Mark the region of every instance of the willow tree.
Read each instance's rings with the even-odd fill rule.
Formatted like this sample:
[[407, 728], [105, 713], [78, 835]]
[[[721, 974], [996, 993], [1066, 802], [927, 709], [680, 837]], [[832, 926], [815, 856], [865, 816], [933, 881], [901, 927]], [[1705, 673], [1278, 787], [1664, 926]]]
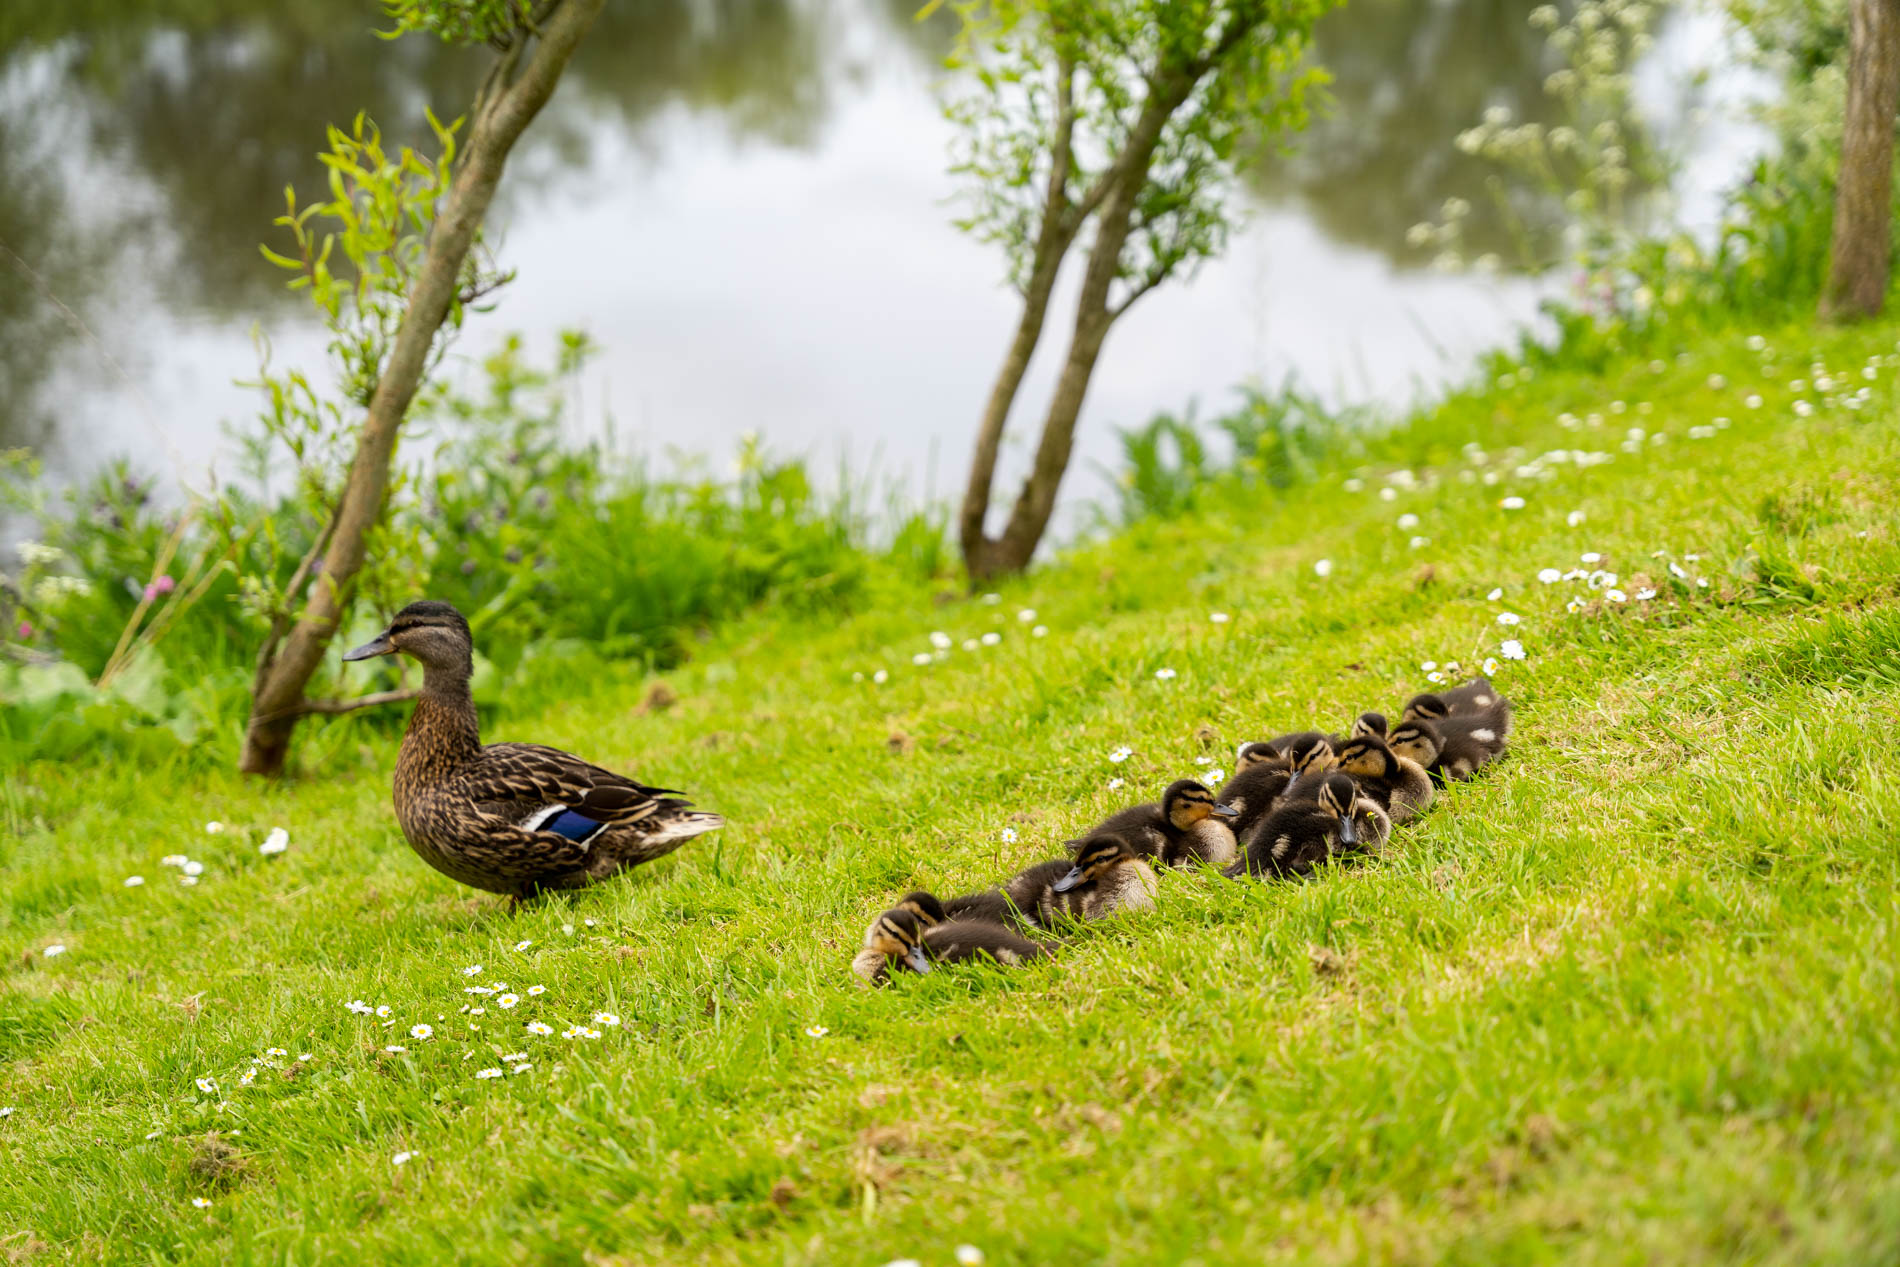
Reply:
[[[954, 81], [945, 111], [958, 126], [952, 168], [968, 181], [962, 229], [1003, 248], [1009, 282], [1022, 298], [1022, 313], [983, 412], [960, 516], [960, 542], [967, 570], [975, 581], [1025, 568], [1044, 534], [1072, 451], [1074, 430], [1109, 329], [1144, 295], [1223, 250], [1233, 224], [1231, 201], [1241, 162], [1305, 123], [1307, 95], [1322, 75], [1303, 61], [1314, 23], [1331, 0], [975, 0], [959, 7], [966, 23], [951, 65], [963, 73]], [[1044, 416], [1032, 466], [998, 536], [987, 531], [996, 466], [1007, 423], [1043, 334], [1061, 267], [1074, 254], [1084, 261], [1067, 352]]]
[[[373, 535], [384, 518], [398, 438], [410, 405], [468, 304], [500, 281], [475, 256], [481, 227], [514, 144], [551, 97], [572, 55], [598, 15], [605, 0], [385, 0], [399, 31], [425, 31], [452, 43], [490, 46], [494, 59], [470, 109], [466, 144], [456, 151], [453, 126], [436, 128], [444, 153], [434, 162], [407, 151], [392, 160], [360, 117], [352, 133], [331, 129], [330, 201], [292, 209], [282, 221], [296, 235], [297, 256], [266, 254], [297, 275], [291, 285], [308, 290], [330, 327], [347, 393], [362, 410], [346, 475], [333, 495], [323, 493], [325, 524], [271, 609], [271, 625], [257, 659], [252, 705], [239, 767], [247, 773], [281, 773], [296, 722], [308, 713], [333, 713], [389, 701], [388, 693], [349, 700], [310, 700], [306, 691], [349, 607]], [[336, 227], [321, 236], [309, 228], [313, 214]]]

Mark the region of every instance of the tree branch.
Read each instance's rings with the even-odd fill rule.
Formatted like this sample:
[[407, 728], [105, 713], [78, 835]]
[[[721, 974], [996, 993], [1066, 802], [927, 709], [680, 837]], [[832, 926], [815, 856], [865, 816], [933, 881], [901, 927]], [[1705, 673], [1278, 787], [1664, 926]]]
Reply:
[[412, 687], [345, 699], [316, 699], [304, 700], [287, 715], [296, 716], [312, 714], [338, 715], [386, 704], [406, 702], [418, 698], [422, 688]]

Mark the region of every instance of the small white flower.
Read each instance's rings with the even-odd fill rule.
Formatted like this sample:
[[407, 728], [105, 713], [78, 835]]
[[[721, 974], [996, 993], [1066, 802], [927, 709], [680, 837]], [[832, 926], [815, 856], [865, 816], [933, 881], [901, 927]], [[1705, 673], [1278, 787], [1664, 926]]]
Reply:
[[1047, 626], [1039, 624], [1032, 628], [1031, 632], [1033, 637], [1046, 637], [1049, 631]]
[[1672, 561], [1668, 565], [1668, 569], [1671, 575], [1679, 579], [1687, 579], [1688, 573], [1677, 563]]
[[1749, 336], [1745, 342], [1747, 347], [1752, 350], [1759, 351], [1763, 350], [1766, 346], [1766, 339], [1762, 336], [1757, 334]]
[[269, 1057], [281, 1057], [289, 1055], [287, 1050], [279, 1047], [271, 1047], [266, 1049], [265, 1055]]
[[1657, 593], [1656, 589], [1644, 587], [1638, 590], [1635, 596], [1638, 601], [1649, 601], [1655, 598]]
[[474, 1006], [469, 1009], [469, 1014], [476, 1016], [485, 1015], [486, 1008], [481, 1006]]
[[942, 631], [932, 631], [929, 636], [929, 641], [934, 648], [940, 650], [949, 650], [954, 643], [950, 635]]
[[1121, 763], [1133, 756], [1133, 749], [1123, 746], [1115, 749], [1107, 756], [1111, 763]]
[[1420, 522], [1418, 514], [1408, 512], [1398, 517], [1397, 524], [1401, 529], [1408, 530], [1418, 527]]
[[[1313, 568], [1315, 575], [1322, 578], [1330, 577], [1334, 568], [1333, 562], [1329, 559], [1321, 559], [1314, 563]], [[1393, 490], [1387, 489], [1382, 491], [1388, 493]]]
[[1220, 624], [1227, 623], [1229, 619], [1228, 613], [1216, 611], [1210, 614], [1209, 620], [1213, 623]]
[[1525, 499], [1520, 496], [1507, 496], [1499, 502], [1500, 507], [1507, 510], [1514, 510], [1523, 509], [1526, 504]]
[[560, 1032], [562, 1038], [571, 1040], [580, 1036], [582, 1032], [581, 1027], [570, 1026]]
[[873, 682], [877, 684], [882, 684], [888, 681], [888, 671], [884, 669], [879, 669], [873, 673], [872, 678]]
[[621, 1023], [620, 1019], [617, 1014], [604, 1011], [598, 1011], [593, 1015], [592, 1019], [595, 1024], [611, 1027], [618, 1027]]
[[44, 958], [54, 958], [63, 955], [67, 949], [65, 945], [61, 944], [53, 944], [45, 947], [42, 953]]
[[225, 831], [225, 825], [221, 822], [213, 820], [205, 823], [204, 829], [207, 834], [219, 834]]
[[528, 1032], [538, 1035], [545, 1035], [553, 1033], [552, 1027], [540, 1021], [531, 1021], [525, 1027]]
[[252, 1068], [246, 1069], [239, 1079], [239, 1085], [247, 1087], [254, 1083], [257, 1071], [255, 1065]]
[[471, 977], [480, 975], [484, 970], [483, 965], [477, 964], [465, 966], [460, 973], [466, 977]]
[[533, 1067], [531, 1063], [524, 1062], [510, 1066], [511, 1072], [518, 1075], [531, 1071]]
[[1539, 571], [1536, 578], [1541, 582], [1547, 584], [1554, 584], [1562, 579], [1562, 574], [1557, 568], [1546, 568]]
[[191, 1198], [191, 1203], [194, 1207], [202, 1209], [209, 1208], [213, 1203], [207, 1198], [199, 1196]]
[[[163, 1130], [155, 1130], [146, 1134], [144, 1138], [149, 1141], [160, 1138], [163, 1134]], [[9, 1108], [8, 1112], [12, 1112]]]
[[183, 867], [189, 860], [186, 855], [178, 854], [165, 855], [161, 860], [161, 865], [167, 867]]
[[1343, 482], [1344, 491], [1356, 493], [1364, 490], [1364, 483], [1363, 479], [1356, 477], [1350, 477]]
[[1426, 660], [1419, 665], [1422, 672], [1430, 672], [1438, 669], [1438, 663], [1434, 660]]
[[425, 1023], [419, 1023], [411, 1028], [410, 1034], [413, 1039], [426, 1040], [432, 1038], [433, 1030], [431, 1026]]
[[1710, 390], [1721, 390], [1725, 388], [1727, 384], [1726, 378], [1722, 374], [1714, 373], [1707, 378], [1707, 385]]
[[1745, 398], [1744, 403], [1745, 407], [1752, 410], [1757, 410], [1763, 407], [1763, 398], [1757, 394], [1750, 394]]
[[259, 852], [268, 855], [281, 854], [289, 848], [290, 838], [287, 830], [281, 827], [275, 827], [268, 834], [265, 840], [259, 845]]
[[1006, 827], [1002, 829], [999, 835], [1003, 843], [1015, 843], [1018, 838], [1018, 834], [1015, 829]]
[[361, 1000], [352, 1000], [346, 1005], [347, 1009], [353, 1013], [369, 1015], [373, 1010], [367, 1003]]
[[599, 1039], [602, 1035], [601, 1031], [597, 1029], [583, 1027], [579, 1031], [583, 1036], [589, 1039]]
[[195, 1084], [198, 1090], [205, 1094], [215, 1094], [217, 1090], [215, 1081], [207, 1077], [195, 1078]]
[[124, 887], [132, 888], [142, 886], [145, 882], [143, 875], [131, 875], [126, 877], [123, 883]]
[[203, 863], [196, 861], [188, 861], [181, 865], [184, 876], [194, 880], [202, 874], [204, 870]]
[[1412, 549], [1419, 549], [1429, 544], [1430, 538], [1423, 536], [1414, 536], [1409, 539], [1408, 546]]
[[983, 634], [980, 639], [981, 645], [986, 646], [994, 646], [999, 644], [1001, 640], [1001, 634], [997, 632], [991, 631]]
[[476, 1071], [475, 1078], [479, 1080], [485, 1080], [499, 1078], [504, 1075], [504, 1071], [500, 1068], [487, 1068]]
[[956, 1247], [954, 1251], [954, 1256], [960, 1267], [979, 1267], [986, 1260], [982, 1251], [974, 1245], [963, 1244]]
[[501, 1058], [506, 1062], [524, 1062], [530, 1059], [529, 1055], [524, 1052], [504, 1054]]
[[542, 985], [536, 984], [528, 987], [526, 993], [531, 996], [537, 996], [546, 992], [546, 987]]
[[1796, 400], [1793, 405], [1793, 409], [1796, 415], [1804, 418], [1812, 415], [1813, 411], [1813, 406], [1811, 402], [1804, 400]]
[[926, 652], [919, 652], [912, 655], [912, 663], [916, 666], [923, 666], [931, 663], [932, 657], [930, 653]]
[[416, 1154], [412, 1151], [401, 1151], [394, 1154], [392, 1158], [392, 1164], [396, 1166], [402, 1166], [409, 1162]]
[[976, 638], [965, 639], [961, 645], [963, 650], [971, 652], [976, 651], [981, 644]]
[[1164, 667], [1156, 670], [1154, 675], [1157, 680], [1165, 681], [1174, 679], [1178, 676], [1175, 669]]
[[1567, 601], [1565, 608], [1567, 614], [1574, 614], [1588, 606], [1587, 601], [1579, 596], [1574, 596]]
[[590, 917], [583, 920], [584, 927], [594, 927], [597, 925], [597, 921]]
[[519, 1001], [519, 996], [512, 993], [503, 993], [496, 1000], [498, 1006], [504, 1009], [512, 1009]]
[[407, 1050], [405, 1046], [391, 1044], [384, 1047], [384, 1051], [391, 1054], [406, 1054]]
[[1489, 675], [1495, 674], [1499, 668], [1499, 663], [1494, 657], [1487, 657], [1482, 666], [1482, 670], [1484, 674]]
[[1521, 623], [1521, 617], [1515, 613], [1509, 612], [1503, 612], [1498, 614], [1496, 619], [1498, 624], [1502, 626], [1514, 626]]
[[1379, 496], [1382, 501], [1391, 502], [1396, 500], [1397, 494], [1396, 489], [1389, 487], [1384, 487], [1379, 490]]
[[1506, 660], [1520, 661], [1525, 659], [1525, 651], [1520, 641], [1513, 639], [1507, 639], [1500, 644], [1499, 655]]
[[297, 1058], [299, 1062], [311, 1062], [314, 1058], [311, 1053], [301, 1053]]
[[1445, 681], [1445, 673], [1435, 671], [1426, 675], [1426, 680], [1431, 683], [1438, 684]]
[[534, 945], [534, 941], [525, 939], [516, 943], [513, 948], [517, 952], [526, 951]]
[[1697, 587], [1700, 588], [1706, 589], [1710, 587], [1710, 582], [1705, 578], [1697, 578], [1696, 583]]
[[1572, 527], [1580, 526], [1586, 519], [1585, 513], [1579, 510], [1575, 510], [1568, 513], [1566, 517], [1567, 524]]
[[815, 1039], [820, 1039], [826, 1036], [829, 1032], [828, 1028], [821, 1025], [807, 1027], [804, 1032], [808, 1036]]
[[1603, 556], [1598, 552], [1586, 552], [1580, 556], [1580, 561], [1584, 563], [1593, 565], [1601, 561]]
[[1001, 594], [992, 592], [984, 594], [981, 599], [981, 602], [986, 605], [998, 605], [1001, 601]]
[[1623, 603], [1627, 601], [1627, 596], [1622, 590], [1613, 588], [1606, 591], [1604, 596], [1606, 600], [1615, 603]]
[[380, 1005], [375, 1008], [374, 1013], [378, 1018], [386, 1018], [392, 1015], [392, 1008], [388, 1005]]
[[1111, 778], [1106, 785], [1108, 790], [1118, 790], [1125, 785], [1125, 780], [1118, 777], [1116, 778]]
[[1491, 589], [1487, 595], [1488, 601], [1496, 601], [1502, 598], [1504, 592], [1501, 586]]
[[1017, 618], [1020, 623], [1029, 624], [1034, 623], [1037, 617], [1037, 612], [1032, 608], [1023, 608], [1017, 614]]

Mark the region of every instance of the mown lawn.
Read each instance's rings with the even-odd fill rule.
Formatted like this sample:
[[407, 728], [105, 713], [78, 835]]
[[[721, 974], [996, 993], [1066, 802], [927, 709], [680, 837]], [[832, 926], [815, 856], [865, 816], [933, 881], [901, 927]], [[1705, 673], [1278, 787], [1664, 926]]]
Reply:
[[[220, 773], [77, 761], [8, 771], [4, 784], [0, 1106], [0, 1246], [88, 1260], [952, 1263], [965, 1243], [992, 1262], [1883, 1262], [1900, 1255], [1900, 920], [1894, 828], [1900, 821], [1900, 422], [1894, 328], [1711, 337], [1664, 361], [1634, 359], [1600, 376], [1543, 373], [1461, 396], [1288, 497], [1214, 493], [1202, 512], [1081, 549], [986, 601], [915, 602], [828, 625], [760, 620], [724, 632], [670, 681], [680, 703], [645, 712], [637, 676], [515, 708], [490, 737], [551, 741], [692, 793], [732, 825], [620, 883], [519, 908], [456, 888], [409, 854], [387, 807], [393, 742], [360, 723], [309, 734], [303, 778], [269, 787]], [[1494, 675], [1519, 705], [1512, 754], [1368, 860], [1295, 885], [1166, 876], [1157, 913], [1080, 932], [1055, 964], [1011, 973], [961, 969], [859, 990], [846, 967], [869, 916], [911, 886], [958, 892], [1043, 857], [1107, 810], [1231, 756], [1235, 742], [1396, 703], [1425, 684], [1426, 660], [1475, 668], [1511, 637], [1526, 651]], [[1615, 571], [1615, 584], [1536, 579], [1543, 568]], [[939, 629], [955, 640], [945, 659], [913, 665]], [[256, 851], [274, 825], [289, 829], [288, 853]], [[1537, 460], [1560, 446], [1613, 461]], [[477, 1079], [522, 1052], [528, 1072]], [[204, 864], [192, 887], [163, 856]], [[501, 982], [520, 1002], [463, 991]]]

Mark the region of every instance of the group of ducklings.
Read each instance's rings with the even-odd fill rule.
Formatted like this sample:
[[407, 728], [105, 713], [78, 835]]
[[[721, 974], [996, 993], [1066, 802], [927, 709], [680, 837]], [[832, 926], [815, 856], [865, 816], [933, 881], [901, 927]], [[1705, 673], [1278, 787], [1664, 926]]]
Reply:
[[894, 972], [928, 973], [933, 965], [979, 959], [1013, 967], [1053, 953], [1056, 943], [1043, 936], [1074, 920], [1091, 920], [1153, 908], [1158, 888], [1155, 868], [1213, 867], [1229, 878], [1303, 876], [1328, 859], [1381, 849], [1394, 826], [1424, 813], [1442, 783], [1465, 780], [1504, 753], [1511, 722], [1511, 703], [1482, 676], [1450, 691], [1414, 695], [1393, 727], [1381, 712], [1360, 713], [1345, 735], [1306, 730], [1240, 745], [1235, 775], [1216, 793], [1191, 778], [1170, 784], [1159, 800], [1122, 809], [1070, 844], [1069, 855], [1033, 865], [990, 890], [943, 900], [926, 891], [914, 891], [874, 919], [853, 962], [853, 972], [871, 984], [882, 984]]

